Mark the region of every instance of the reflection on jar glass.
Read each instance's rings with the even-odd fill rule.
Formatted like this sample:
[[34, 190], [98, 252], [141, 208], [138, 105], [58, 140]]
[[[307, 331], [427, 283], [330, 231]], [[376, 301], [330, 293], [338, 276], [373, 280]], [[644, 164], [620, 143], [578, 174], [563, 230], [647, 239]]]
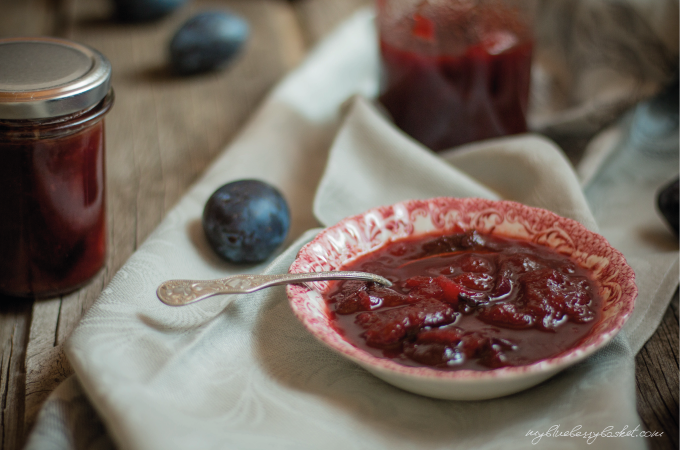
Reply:
[[533, 17], [533, 1], [526, 0], [378, 0], [378, 22], [382, 63], [381, 101], [391, 115], [396, 125], [414, 138], [433, 150], [438, 151], [468, 142], [527, 131], [526, 115], [528, 102], [533, 41], [532, 25]]
[[0, 294], [25, 297], [57, 295], [73, 290], [94, 276], [104, 264], [106, 252], [105, 174], [104, 116], [113, 104], [113, 93], [109, 86], [111, 67], [102, 55], [91, 49], [71, 42], [49, 38], [0, 39], [0, 59], [12, 62], [11, 69], [0, 69], [0, 210], [4, 212], [0, 219]]

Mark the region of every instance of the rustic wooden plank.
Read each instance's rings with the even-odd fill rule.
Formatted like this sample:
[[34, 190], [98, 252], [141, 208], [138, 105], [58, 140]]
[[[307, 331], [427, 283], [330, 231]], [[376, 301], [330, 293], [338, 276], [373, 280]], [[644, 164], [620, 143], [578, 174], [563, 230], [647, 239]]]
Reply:
[[1, 398], [0, 423], [0, 448], [7, 449], [18, 449], [23, 445], [25, 430], [23, 419], [25, 406], [25, 365], [26, 347], [29, 336], [29, 327], [31, 319], [31, 309], [32, 301], [4, 297], [0, 297], [0, 394]]
[[0, 3], [0, 37], [51, 35], [55, 33], [59, 26], [58, 16], [55, 10], [55, 2], [52, 0], [2, 0]]
[[[49, 393], [72, 372], [61, 347], [84, 313], [118, 270], [241, 127], [274, 83], [299, 62], [304, 55], [304, 47], [292, 7], [284, 0], [221, 1], [197, 0], [158, 22], [143, 24], [120, 24], [111, 20], [111, 6], [108, 0], [72, 0], [62, 3], [64, 20], [59, 28], [66, 37], [95, 47], [110, 59], [113, 67], [112, 83], [116, 93], [116, 103], [107, 118], [107, 194], [109, 250], [105, 268], [85, 287], [63, 298], [35, 303], [26, 363], [26, 429], [30, 428], [41, 405]], [[181, 23], [197, 11], [207, 9], [229, 10], [244, 16], [251, 25], [251, 37], [244, 52], [226, 70], [187, 78], [173, 77], [167, 70], [167, 46], [172, 35]]]
[[[0, 301], [0, 390], [2, 397], [2, 405], [0, 425], [0, 449], [17, 449], [22, 447], [27, 429], [24, 422], [24, 412], [26, 408], [26, 364], [27, 346], [30, 341], [30, 331], [33, 300], [21, 300], [2, 297]], [[0, 7], [0, 37], [51, 35], [57, 33], [60, 26], [60, 16], [56, 10], [56, 3], [52, 0], [2, 0]], [[37, 339], [35, 345], [42, 346], [44, 341]]]
[[656, 431], [665, 433], [661, 437], [648, 439], [651, 449], [663, 449], [678, 448], [679, 420], [678, 414], [679, 406], [678, 400], [679, 394], [678, 378], [679, 368], [678, 360], [679, 336], [678, 290], [675, 295], [657, 331], [638, 354], [636, 358], [637, 406], [645, 427], [649, 431]]
[[293, 2], [299, 18], [307, 46], [311, 46], [318, 42], [321, 38], [330, 32], [340, 23], [359, 8], [373, 4], [373, 0], [297, 0]]
[[[33, 306], [33, 315], [30, 327], [29, 339], [26, 351], [26, 369], [25, 416], [31, 418], [35, 417], [43, 400], [57, 385], [46, 383], [45, 368], [50, 362], [55, 359], [54, 353], [61, 350], [56, 344], [59, 318], [61, 312], [62, 298], [55, 298], [35, 302]], [[32, 422], [25, 422], [25, 427], [30, 429]], [[54, 376], [48, 378], [54, 380]]]

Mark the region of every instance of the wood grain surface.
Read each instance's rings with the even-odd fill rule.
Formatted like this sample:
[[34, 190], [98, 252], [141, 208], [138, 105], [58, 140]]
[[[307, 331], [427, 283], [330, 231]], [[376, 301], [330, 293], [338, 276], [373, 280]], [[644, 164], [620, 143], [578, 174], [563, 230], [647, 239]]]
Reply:
[[[41, 405], [52, 390], [73, 372], [62, 350], [62, 345], [84, 313], [118, 270], [222, 149], [227, 145], [275, 83], [302, 60], [306, 51], [343, 19], [370, 0], [194, 0], [171, 15], [153, 23], [122, 24], [112, 20], [111, 0], [0, 0], [0, 36], [51, 35], [69, 38], [93, 46], [105, 54], [112, 62], [116, 103], [107, 118], [107, 195], [109, 251], [104, 269], [82, 289], [61, 297], [34, 301], [0, 298], [0, 385], [1, 399], [0, 441], [3, 449], [20, 449]], [[167, 69], [167, 45], [174, 31], [194, 12], [209, 9], [231, 10], [245, 17], [251, 25], [251, 36], [244, 51], [226, 70], [187, 78], [173, 77]], [[678, 448], [678, 301], [677, 294], [660, 328], [637, 357], [638, 410], [648, 430], [664, 431], [665, 438], [649, 440], [653, 448]]]

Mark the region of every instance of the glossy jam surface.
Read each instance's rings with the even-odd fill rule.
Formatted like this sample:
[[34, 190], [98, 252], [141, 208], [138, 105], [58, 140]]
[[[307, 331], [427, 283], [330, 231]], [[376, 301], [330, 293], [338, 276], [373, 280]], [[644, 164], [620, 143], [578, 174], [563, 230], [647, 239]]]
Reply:
[[103, 265], [106, 253], [106, 218], [105, 214], [104, 131], [103, 115], [110, 107], [111, 99], [107, 98], [93, 111], [58, 122], [40, 121], [0, 122], [0, 209], [4, 212], [0, 223], [0, 293], [13, 296], [48, 296], [67, 292], [81, 285], [94, 275]]
[[526, 115], [528, 102], [533, 41], [529, 27], [518, 18], [512, 9], [503, 10], [499, 4], [485, 9], [478, 7], [469, 12], [422, 15], [417, 13], [405, 20], [381, 26], [380, 44], [383, 74], [381, 102], [389, 112], [397, 126], [424, 145], [436, 151], [473, 141], [527, 131]]
[[446, 370], [470, 369], [485, 370], [506, 366], [521, 366], [555, 356], [577, 345], [589, 332], [600, 317], [602, 303], [595, 283], [585, 269], [579, 267], [567, 257], [544, 247], [523, 241], [468, 232], [444, 237], [429, 237], [392, 243], [345, 266], [341, 270], [361, 270], [384, 275], [394, 284], [389, 288], [368, 282], [350, 281], [333, 284], [326, 298], [337, 328], [353, 344], [377, 356], [391, 358], [408, 366], [429, 366]]

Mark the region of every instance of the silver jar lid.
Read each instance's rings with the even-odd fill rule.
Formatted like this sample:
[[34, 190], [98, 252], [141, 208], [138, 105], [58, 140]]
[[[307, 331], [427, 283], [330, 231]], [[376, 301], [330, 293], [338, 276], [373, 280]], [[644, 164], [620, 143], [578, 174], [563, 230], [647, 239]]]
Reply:
[[111, 66], [108, 60], [99, 52], [91, 48], [71, 41], [48, 37], [0, 38], [0, 119], [41, 119], [71, 114], [94, 106], [105, 97], [110, 88]]

